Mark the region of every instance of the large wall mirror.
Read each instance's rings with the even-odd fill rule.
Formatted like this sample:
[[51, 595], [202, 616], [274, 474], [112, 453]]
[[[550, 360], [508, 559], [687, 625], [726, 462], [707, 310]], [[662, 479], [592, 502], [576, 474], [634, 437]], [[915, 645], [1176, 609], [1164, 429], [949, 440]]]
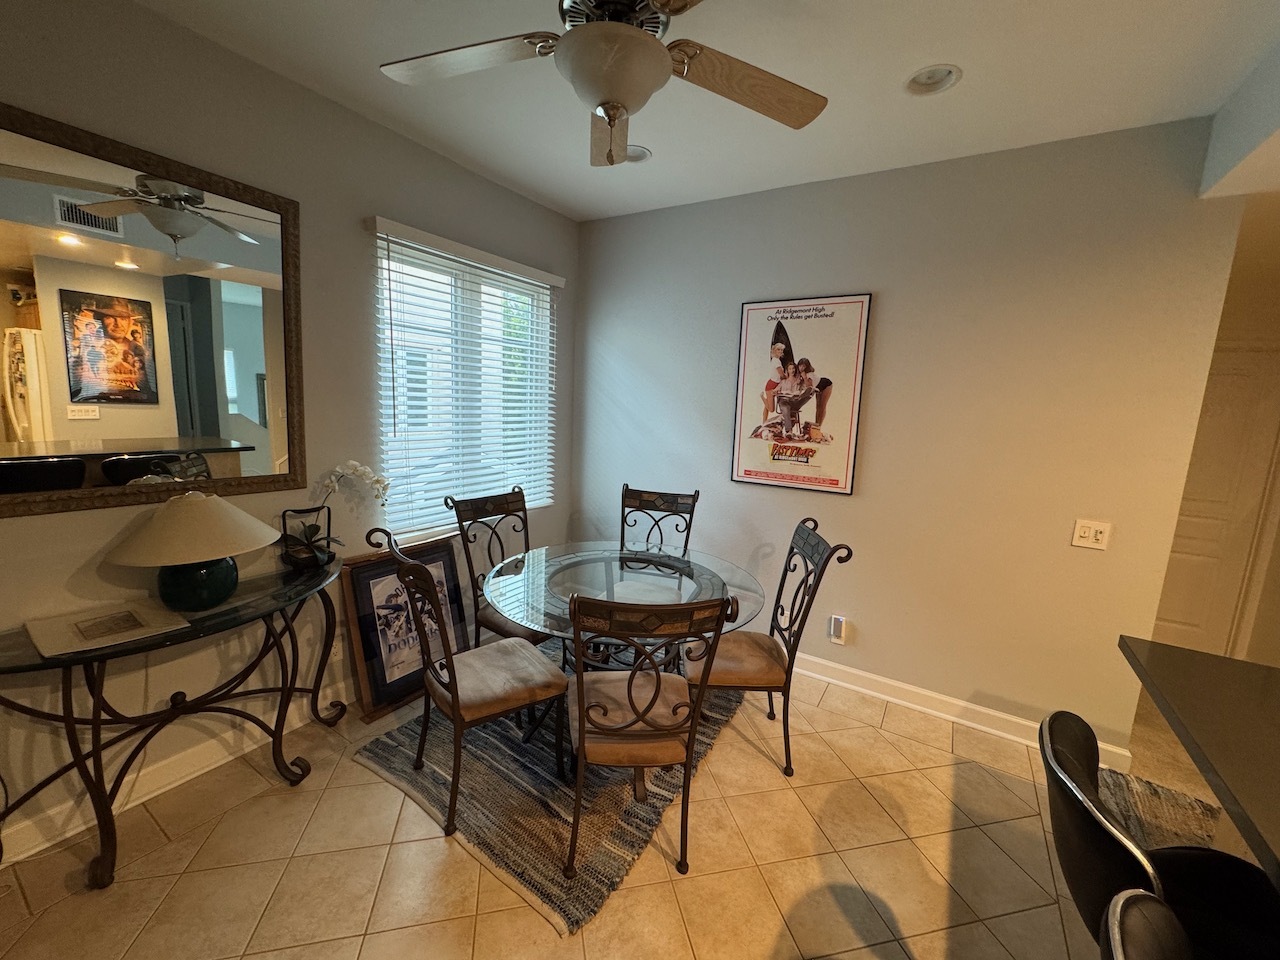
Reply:
[[304, 486], [297, 206], [295, 201], [0, 103], [0, 518], [155, 501], [174, 496], [175, 483], [228, 495]]

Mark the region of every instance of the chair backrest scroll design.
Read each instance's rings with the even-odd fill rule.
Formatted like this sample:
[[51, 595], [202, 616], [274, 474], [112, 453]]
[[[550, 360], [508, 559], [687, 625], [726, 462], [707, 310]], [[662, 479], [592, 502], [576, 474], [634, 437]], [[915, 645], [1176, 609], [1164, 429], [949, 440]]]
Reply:
[[[692, 659], [713, 661], [725, 621], [737, 617], [736, 597], [671, 605], [632, 604], [592, 599], [574, 594], [570, 600], [570, 616], [574, 626], [574, 657], [579, 729], [595, 736], [687, 736], [692, 743], [710, 669], [704, 669], [700, 683], [688, 687], [686, 696], [662, 696], [663, 691], [676, 688], [663, 680], [677, 677], [668, 668], [678, 662], [683, 648]], [[617, 662], [627, 662], [625, 689], [627, 711], [611, 718], [609, 704], [587, 700], [583, 672], [593, 666], [609, 666]]]
[[701, 491], [695, 490], [692, 494], [637, 490], [624, 483], [622, 488], [621, 507], [620, 547], [642, 543], [650, 546], [676, 548], [687, 552], [690, 537], [694, 511]]
[[825, 573], [832, 560], [842, 564], [851, 558], [853, 550], [846, 544], [831, 545], [817, 532], [818, 524], [814, 518], [804, 518], [795, 528], [785, 560], [770, 623], [770, 634], [782, 640], [786, 648], [789, 661], [794, 660], [803, 631]]

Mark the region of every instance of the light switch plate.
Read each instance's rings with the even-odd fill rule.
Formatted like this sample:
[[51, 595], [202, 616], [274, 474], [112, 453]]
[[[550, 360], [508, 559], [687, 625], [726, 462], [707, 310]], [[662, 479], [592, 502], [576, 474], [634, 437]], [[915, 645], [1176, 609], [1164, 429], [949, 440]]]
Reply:
[[1111, 528], [1111, 522], [1082, 519], [1076, 519], [1072, 542], [1073, 546], [1099, 550], [1106, 550], [1109, 543]]
[[67, 405], [66, 412], [68, 420], [100, 420], [100, 408], [96, 405]]

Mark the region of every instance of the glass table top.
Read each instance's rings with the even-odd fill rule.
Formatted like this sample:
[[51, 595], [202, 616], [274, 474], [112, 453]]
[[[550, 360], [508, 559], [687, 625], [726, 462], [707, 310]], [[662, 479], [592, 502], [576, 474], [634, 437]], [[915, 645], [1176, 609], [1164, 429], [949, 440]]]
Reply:
[[486, 577], [483, 593], [496, 610], [524, 627], [564, 638], [572, 637], [568, 600], [572, 594], [637, 603], [676, 603], [736, 596], [739, 604], [738, 618], [726, 630], [744, 627], [764, 606], [764, 593], [758, 581], [749, 573], [727, 560], [694, 550], [682, 553], [634, 544], [622, 549], [615, 540], [571, 543], [539, 548], [509, 558], [495, 566]]

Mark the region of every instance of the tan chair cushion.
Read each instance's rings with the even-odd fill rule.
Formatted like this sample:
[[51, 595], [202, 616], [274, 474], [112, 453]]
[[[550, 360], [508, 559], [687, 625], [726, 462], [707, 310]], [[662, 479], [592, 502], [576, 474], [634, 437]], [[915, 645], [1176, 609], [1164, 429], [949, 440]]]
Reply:
[[[737, 630], [722, 635], [715, 656], [708, 686], [729, 687], [782, 687], [786, 681], [787, 659], [785, 648], [780, 641], [766, 634], [753, 631]], [[705, 660], [690, 660], [684, 656], [684, 671], [691, 684], [700, 683]]]
[[[501, 715], [566, 692], [567, 679], [562, 670], [522, 638], [509, 637], [454, 655], [454, 677], [462, 719], [466, 722]], [[447, 714], [451, 714], [451, 697], [427, 674], [427, 682], [436, 703]]]
[[483, 601], [476, 615], [477, 619], [481, 626], [488, 629], [502, 637], [518, 637], [532, 643], [539, 643], [549, 638], [548, 634], [535, 631], [513, 621], [503, 615], [495, 609], [486, 601]]
[[[627, 730], [611, 734], [593, 730], [589, 718], [586, 742], [587, 762], [613, 766], [661, 766], [684, 763], [687, 755], [687, 726], [682, 734], [657, 732], [642, 721]], [[600, 721], [611, 725], [624, 723], [637, 715], [628, 702], [627, 686], [631, 671], [596, 671], [586, 673], [583, 678], [584, 698], [587, 704], [601, 703], [608, 707], [608, 716]], [[646, 716], [660, 724], [676, 722], [671, 710], [675, 704], [689, 701], [689, 684], [683, 677], [670, 673], [661, 675], [657, 702]], [[570, 733], [575, 750], [579, 742], [579, 719], [576, 681], [571, 681], [568, 688], [568, 702]], [[645, 673], [637, 675], [633, 698], [642, 710], [653, 691], [653, 675]], [[687, 711], [677, 715], [683, 720], [688, 717]]]

